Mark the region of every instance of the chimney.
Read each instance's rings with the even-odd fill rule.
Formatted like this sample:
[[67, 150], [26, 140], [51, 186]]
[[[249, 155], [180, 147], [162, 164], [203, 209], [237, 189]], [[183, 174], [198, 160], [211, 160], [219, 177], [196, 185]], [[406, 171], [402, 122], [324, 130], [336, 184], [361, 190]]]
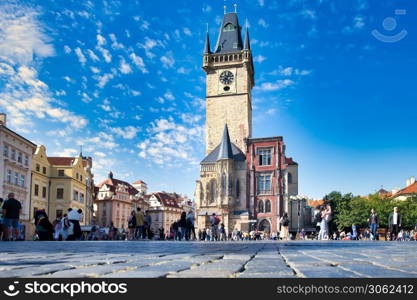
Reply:
[[411, 183], [410, 184], [411, 180], [409, 179], [407, 179], [406, 182], [406, 187], [408, 187]]
[[0, 125], [7, 126], [7, 115], [4, 113], [0, 113]]
[[414, 176], [413, 175], [410, 179], [410, 185], [414, 184], [416, 181]]

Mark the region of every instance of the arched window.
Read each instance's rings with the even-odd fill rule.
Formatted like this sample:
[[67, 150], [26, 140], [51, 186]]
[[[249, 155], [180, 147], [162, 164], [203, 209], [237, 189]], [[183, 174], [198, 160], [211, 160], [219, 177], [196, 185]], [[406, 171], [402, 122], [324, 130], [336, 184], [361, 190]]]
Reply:
[[236, 181], [236, 197], [239, 198], [240, 196], [240, 186], [238, 178]]
[[271, 211], [271, 202], [270, 200], [266, 200], [265, 205], [265, 213], [270, 213]]
[[234, 24], [228, 23], [224, 26], [224, 30], [222, 31], [234, 31], [235, 29], [236, 28], [232, 25]]
[[224, 195], [226, 191], [226, 175], [227, 174], [223, 173], [221, 179], [221, 194]]
[[214, 203], [216, 199], [216, 183], [215, 179], [214, 179], [210, 181], [210, 194], [209, 203]]
[[231, 175], [229, 175], [228, 180], [228, 194], [231, 195], [232, 195], [233, 191], [233, 179]]
[[200, 203], [202, 204], [204, 197], [204, 189], [202, 184], [200, 181], [199, 185], [200, 193], [199, 192]]
[[258, 213], [264, 213], [264, 205], [263, 200], [260, 200], [258, 203]]
[[292, 184], [293, 182], [292, 174], [288, 172], [288, 184]]
[[270, 228], [271, 226], [269, 221], [265, 219], [263, 220], [259, 223], [259, 230], [264, 232], [268, 233], [270, 232]]

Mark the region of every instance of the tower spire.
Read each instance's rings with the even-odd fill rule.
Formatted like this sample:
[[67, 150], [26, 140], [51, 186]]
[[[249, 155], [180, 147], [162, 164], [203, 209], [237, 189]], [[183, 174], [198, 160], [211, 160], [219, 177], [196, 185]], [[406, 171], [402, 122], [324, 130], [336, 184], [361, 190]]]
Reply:
[[208, 22], [207, 24], [206, 38], [205, 43], [204, 54], [211, 54], [212, 52], [211, 53], [210, 41], [209, 37]]
[[217, 160], [229, 159], [233, 159], [233, 153], [230, 138], [227, 124], [226, 122], [224, 129], [223, 135], [218, 155]]
[[248, 22], [246, 19], [246, 28], [245, 37], [244, 46], [244, 50], [250, 50], [250, 42], [249, 31], [248, 26]]

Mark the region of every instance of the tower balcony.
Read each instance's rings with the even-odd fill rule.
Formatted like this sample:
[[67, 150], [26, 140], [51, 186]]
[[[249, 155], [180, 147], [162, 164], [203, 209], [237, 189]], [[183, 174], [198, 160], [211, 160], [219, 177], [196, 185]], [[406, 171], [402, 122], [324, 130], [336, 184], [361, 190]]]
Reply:
[[251, 50], [244, 50], [234, 53], [223, 53], [205, 54], [203, 57], [203, 69], [208, 71], [211, 67], [216, 66], [227, 66], [231, 64], [239, 63], [246, 63], [252, 60]]

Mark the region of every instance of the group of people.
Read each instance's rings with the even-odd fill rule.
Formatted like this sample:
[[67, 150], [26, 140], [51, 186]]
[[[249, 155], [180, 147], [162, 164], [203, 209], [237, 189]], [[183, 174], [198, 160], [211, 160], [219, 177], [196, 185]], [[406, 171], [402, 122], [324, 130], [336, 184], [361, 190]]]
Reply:
[[144, 215], [140, 207], [138, 207], [136, 211], [132, 210], [131, 214], [128, 219], [128, 233], [127, 240], [153, 239], [154, 234], [151, 229], [152, 221], [152, 217], [147, 210]]
[[34, 239], [44, 241], [51, 241], [55, 240], [60, 241], [69, 241], [80, 240], [82, 237], [82, 233], [80, 223], [83, 217], [83, 213], [82, 209], [75, 209], [69, 208], [67, 213], [62, 216], [63, 217], [58, 217], [51, 223], [45, 210], [43, 209], [35, 211], [35, 235]]
[[165, 235], [165, 239], [170, 239], [179, 241], [184, 240], [196, 240], [195, 225], [195, 217], [193, 212], [189, 211], [188, 213], [184, 212], [181, 213], [180, 219], [176, 221], [171, 224], [170, 229]]

